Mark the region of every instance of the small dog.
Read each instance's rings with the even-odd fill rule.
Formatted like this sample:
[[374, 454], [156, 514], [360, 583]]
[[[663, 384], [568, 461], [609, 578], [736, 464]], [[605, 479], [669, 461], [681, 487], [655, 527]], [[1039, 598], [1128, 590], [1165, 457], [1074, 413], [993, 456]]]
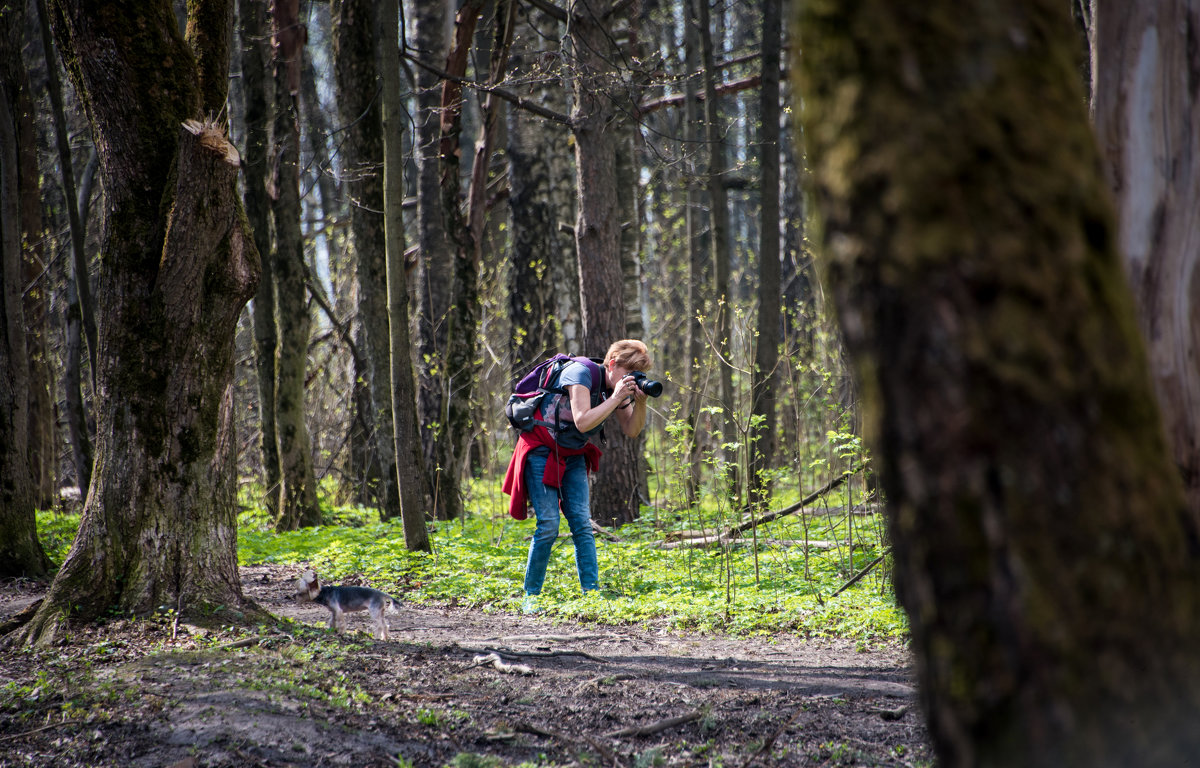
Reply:
[[327, 607], [331, 612], [329, 627], [343, 633], [346, 627], [345, 613], [368, 610], [379, 632], [380, 639], [388, 640], [388, 626], [384, 615], [388, 607], [397, 608], [399, 601], [384, 592], [372, 588], [355, 586], [321, 586], [314, 571], [310, 570], [305, 572], [296, 582], [298, 597]]

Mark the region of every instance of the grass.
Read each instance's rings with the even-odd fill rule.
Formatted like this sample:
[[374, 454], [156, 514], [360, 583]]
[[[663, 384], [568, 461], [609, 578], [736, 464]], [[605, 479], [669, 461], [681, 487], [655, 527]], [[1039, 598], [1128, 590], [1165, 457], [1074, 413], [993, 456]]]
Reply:
[[[660, 547], [666, 527], [695, 527], [696, 521], [671, 521], [674, 526], [653, 525], [647, 520], [619, 529], [620, 542], [597, 537], [602, 591], [585, 595], [579, 590], [570, 538], [561, 537], [552, 556], [540, 604], [547, 615], [576, 622], [645, 623], [661, 627], [746, 634], [787, 632], [819, 637], [840, 637], [864, 642], [906, 638], [907, 622], [895, 602], [884, 568], [835, 597], [829, 596], [880, 553], [884, 538], [851, 520], [809, 520], [803, 531], [797, 518], [776, 522], [758, 533], [764, 541], [817, 539], [845, 541], [852, 537], [857, 546], [820, 550], [802, 547], [754, 546], [667, 549]], [[310, 564], [326, 581], [335, 582], [355, 576], [408, 601], [517, 611], [532, 520], [514, 521], [494, 505], [478, 504], [480, 511], [463, 521], [430, 524], [433, 554], [408, 552], [400, 521], [381, 522], [373, 509], [351, 506], [325, 508], [328, 525], [279, 534], [272, 531], [262, 511], [251, 509], [239, 517], [239, 564]], [[39, 532], [50, 556], [61, 562], [78, 522], [78, 516], [39, 513]], [[712, 530], [720, 521], [710, 518], [703, 522]], [[848, 533], [850, 523], [860, 528]]]

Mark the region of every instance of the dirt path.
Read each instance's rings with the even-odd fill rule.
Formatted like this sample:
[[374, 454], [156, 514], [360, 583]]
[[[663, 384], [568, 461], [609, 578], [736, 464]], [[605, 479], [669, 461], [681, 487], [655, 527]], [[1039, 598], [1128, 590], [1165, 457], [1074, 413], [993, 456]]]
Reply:
[[[242, 569], [245, 592], [270, 612], [299, 622], [236, 644], [236, 635], [174, 624], [167, 616], [156, 622], [117, 621], [79, 634], [57, 654], [4, 653], [0, 668], [0, 765], [245, 766], [435, 766], [568, 765], [637, 767], [661, 765], [787, 766], [931, 765], [931, 758], [915, 701], [908, 661], [902, 650], [891, 647], [860, 651], [848, 643], [807, 641], [787, 636], [752, 639], [683, 634], [650, 628], [569, 625], [511, 614], [406, 605], [389, 616], [390, 642], [370, 640], [365, 615], [352, 615], [349, 635], [321, 631], [328, 613], [319, 606], [296, 604], [289, 594], [296, 569], [262, 566]], [[33, 590], [13, 590], [0, 601], [0, 622], [38, 596]]]

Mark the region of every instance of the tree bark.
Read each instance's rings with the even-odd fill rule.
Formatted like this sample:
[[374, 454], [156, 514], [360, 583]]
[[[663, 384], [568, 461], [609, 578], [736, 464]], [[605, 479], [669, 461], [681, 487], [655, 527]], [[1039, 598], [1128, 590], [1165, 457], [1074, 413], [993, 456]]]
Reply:
[[[583, 354], [602, 356], [612, 342], [625, 337], [625, 307], [620, 252], [620, 206], [615, 168], [617, 163], [613, 122], [617, 119], [613, 94], [608, 92], [615, 53], [608, 27], [612, 2], [574, 6], [569, 28], [574, 65], [572, 127], [575, 139], [578, 206], [575, 234], [579, 265], [579, 290], [583, 321]], [[640, 507], [640, 457], [637, 450], [639, 438], [626, 438], [614, 422], [606, 432], [607, 446], [591, 494], [593, 516], [604, 525], [621, 525], [637, 518]]]
[[22, 6], [14, 4], [0, 10], [0, 113], [0, 576], [45, 577], [50, 566], [36, 535], [35, 499], [28, 455], [29, 383], [23, 301], [22, 250], [22, 230], [20, 204], [21, 170], [18, 136], [20, 119], [18, 88], [25, 81], [20, 42], [24, 15]]
[[369, 472], [369, 495], [378, 504], [382, 520], [401, 516], [391, 397], [390, 348], [387, 295], [387, 245], [384, 215], [383, 159], [384, 147], [379, 70], [376, 61], [376, 4], [359, 0], [333, 0], [334, 58], [340, 121], [345, 128], [342, 146], [344, 184], [350, 199], [350, 224], [358, 288], [358, 312], [367, 363], [365, 374], [370, 404], [366, 433], [370, 455], [379, 472]]
[[776, 388], [781, 326], [780, 202], [780, 37], [782, 29], [782, 0], [763, 0], [762, 41], [761, 131], [759, 140], [761, 177], [761, 189], [757, 330], [751, 391], [751, 419], [749, 427], [749, 475], [747, 479], [748, 497], [752, 506], [765, 507], [770, 495], [769, 473], [776, 453]]
[[273, 207], [274, 239], [272, 270], [275, 286], [277, 331], [275, 392], [276, 424], [280, 471], [279, 511], [275, 526], [277, 531], [286, 531], [320, 524], [321, 516], [318, 504], [310, 436], [305, 419], [305, 387], [311, 320], [307, 300], [307, 271], [301, 227], [299, 98], [301, 57], [306, 35], [299, 18], [299, 0], [274, 0], [273, 9], [274, 82], [275, 86], [274, 139], [275, 170]]
[[897, 592], [910, 617], [922, 699], [941, 766], [1179, 766], [1193, 760], [1200, 743], [1193, 721], [1200, 699], [1200, 558], [1200, 526], [1188, 509], [1164, 436], [1120, 258], [1114, 217], [1075, 64], [1077, 47], [1067, 4], [1054, 0], [896, 4], [887, 0], [819, 1], [806, 3], [796, 25], [805, 138], [813, 171], [823, 265], [863, 396], [865, 421], [888, 500]]
[[[384, 198], [387, 275], [387, 292], [390, 345], [391, 402], [401, 510], [407, 548], [411, 551], [432, 551], [425, 519], [430, 508], [426, 475], [423, 465], [416, 405], [417, 400], [416, 381], [412, 364], [408, 306], [409, 298], [404, 256], [405, 244], [402, 210], [404, 153], [402, 143], [404, 114], [400, 100], [399, 55], [394, 35], [390, 33], [379, 36], [379, 57], [383, 95], [382, 111], [384, 146]], [[399, 8], [396, 0], [384, 0], [379, 4], [380, 30], [398, 30]]]
[[[419, 66], [416, 71], [417, 116], [415, 130], [415, 153], [417, 157], [417, 234], [418, 242], [417, 329], [418, 339], [419, 411], [424, 460], [431, 488], [437, 489], [439, 465], [435, 446], [445, 436], [445, 357], [447, 346], [447, 321], [450, 309], [450, 287], [452, 282], [451, 249], [446, 233], [440, 184], [441, 80], [427, 69]], [[448, 47], [446, 24], [450, 12], [448, 0], [431, 0], [416, 4], [415, 30], [417, 54], [423, 61], [438, 64], [446, 61]]]
[[[16, 126], [19, 208], [22, 250], [22, 299], [24, 304], [25, 358], [27, 368], [27, 432], [22, 438], [27, 442], [27, 459], [35, 506], [46, 509], [54, 505], [57, 495], [57, 453], [54, 373], [47, 354], [50, 334], [47, 258], [45, 243], [47, 234], [43, 216], [41, 177], [38, 161], [38, 141], [34, 118], [36, 110], [28, 77], [19, 47], [11, 52], [11, 64], [5, 67], [12, 73], [8, 82], [19, 86], [10, 92], [17, 118]], [[26, 2], [22, 1], [9, 11], [23, 20]]]
[[[169, 3], [81, 2], [62, 0], [52, 16], [56, 39], [97, 138], [106, 193], [100, 288], [97, 294], [99, 342], [96, 468], [76, 540], [35, 617], [21, 632], [25, 641], [49, 642], [66, 616], [89, 620], [112, 610], [141, 613], [166, 605], [185, 610], [233, 608], [243, 604], [236, 562], [235, 446], [232, 413], [233, 338], [238, 314], [254, 290], [259, 269], [234, 188], [240, 159], [219, 128], [194, 122], [204, 109], [194, 54], [180, 37]], [[204, 4], [196, 11], [231, 14], [230, 4]]]
[[[730, 293], [730, 264], [731, 256], [728, 194], [725, 186], [726, 160], [720, 104], [716, 90], [717, 72], [710, 17], [709, 0], [696, 0], [698, 27], [703, 76], [705, 140], [707, 152], [706, 186], [708, 191], [712, 275], [714, 282], [709, 316], [718, 372], [720, 403], [722, 410], [720, 417], [722, 445], [718, 453], [724, 459], [727, 487], [736, 495], [740, 490], [739, 470], [737, 454], [730, 446], [736, 445], [738, 439], [734, 410], [732, 325], [733, 297]], [[723, 27], [723, 18], [716, 21]]]
[[478, 236], [463, 210], [461, 180], [463, 87], [458, 80], [465, 74], [476, 25], [485, 0], [467, 0], [456, 16], [455, 31], [444, 70], [455, 77], [443, 82], [440, 108], [439, 161], [439, 184], [444, 229], [450, 256], [449, 307], [445, 319], [446, 333], [439, 380], [442, 403], [439, 419], [441, 435], [432, 448], [435, 474], [434, 516], [442, 520], [457, 519], [463, 516], [461, 481], [465, 468], [467, 442], [470, 432], [470, 398], [476, 373], [474, 361], [478, 318]]
[[258, 253], [262, 255], [260, 280], [253, 303], [252, 315], [259, 402], [260, 451], [263, 470], [264, 503], [271, 520], [279, 519], [281, 478], [275, 398], [277, 331], [275, 312], [275, 282], [271, 262], [271, 201], [268, 193], [270, 132], [273, 120], [274, 80], [268, 76], [269, 46], [269, 26], [266, 0], [239, 0], [242, 47], [241, 64], [242, 68], [245, 130], [246, 137], [243, 170], [244, 206]]
[[[511, 261], [509, 291], [512, 349], [511, 371], [515, 374], [526, 371], [530, 366], [554, 353], [561, 342], [555, 319], [555, 286], [552, 269], [563, 252], [556, 211], [551, 196], [550, 159], [555, 153], [544, 151], [549, 146], [565, 146], [565, 128], [520, 109], [511, 109], [507, 111], [508, 131], [507, 152], [509, 187], [508, 203], [511, 222]], [[530, 84], [520, 93], [538, 104], [553, 104], [558, 84], [541, 72], [539, 56], [545, 50], [548, 33], [517, 36], [513, 53], [513, 76]], [[535, 14], [525, 23], [534, 24], [543, 14]], [[518, 14], [528, 9], [518, 3]]]
[[1099, 0], [1095, 4], [1094, 98], [1096, 131], [1100, 139], [1105, 171], [1114, 193], [1121, 227], [1119, 244], [1140, 313], [1142, 332], [1148, 343], [1152, 376], [1175, 460], [1182, 476], [1192, 512], [1200, 516], [1200, 204], [1200, 152], [1196, 151], [1200, 122], [1200, 95], [1195, 86], [1200, 70], [1194, 42], [1200, 33], [1200, 3], [1195, 0], [1145, 0], [1136, 4]]
[[89, 365], [91, 389], [95, 391], [97, 332], [86, 250], [86, 211], [90, 205], [90, 195], [99, 157], [93, 147], [77, 193], [56, 55], [44, 0], [37, 0], [39, 24], [47, 70], [47, 89], [51, 106], [71, 242], [70, 278], [67, 288], [66, 333], [67, 337], [64, 367], [64, 383], [67, 423], [77, 485], [81, 500], [86, 498], [91, 476], [93, 455], [85, 401], [82, 388], [82, 361], [85, 348]]

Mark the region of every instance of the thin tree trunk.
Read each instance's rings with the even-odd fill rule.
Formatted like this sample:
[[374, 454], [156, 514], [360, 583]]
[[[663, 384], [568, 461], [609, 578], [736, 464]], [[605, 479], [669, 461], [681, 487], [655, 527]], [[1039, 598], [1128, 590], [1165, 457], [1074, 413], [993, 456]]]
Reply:
[[705, 138], [708, 154], [708, 166], [706, 171], [709, 211], [712, 275], [714, 280], [711, 325], [719, 375], [721, 414], [720, 418], [724, 461], [728, 476], [726, 481], [729, 489], [736, 493], [740, 488], [737, 456], [729, 446], [735, 445], [738, 438], [734, 413], [735, 406], [732, 376], [732, 297], [730, 293], [730, 262], [729, 207], [724, 175], [726, 171], [722, 120], [716, 86], [717, 73], [710, 17], [709, 0], [695, 0], [703, 68]]
[[416, 405], [417, 400], [416, 381], [412, 363], [408, 304], [409, 298], [404, 259], [405, 245], [402, 210], [404, 153], [402, 144], [404, 116], [400, 95], [400, 60], [395, 35], [399, 27], [399, 11], [397, 0], [383, 0], [379, 5], [380, 30], [378, 55], [381, 74], [384, 151], [384, 199], [387, 275], [387, 293], [390, 339], [391, 402], [401, 510], [407, 548], [411, 551], [431, 551], [431, 545], [425, 519], [430, 508], [425, 470], [423, 465]]
[[[470, 428], [470, 397], [476, 372], [474, 363], [478, 304], [477, 235], [463, 211], [460, 173], [462, 149], [462, 84], [454, 79], [446, 79], [442, 87], [439, 159], [441, 207], [451, 260], [449, 313], [446, 318], [446, 343], [440, 379], [443, 407], [439, 415], [442, 435], [436, 442], [433, 451], [437, 481], [435, 492], [435, 518], [444, 520], [460, 518], [463, 514], [461, 483]], [[466, 71], [475, 28], [484, 0], [467, 0], [456, 16], [455, 37], [447, 57], [445, 72], [461, 78]]]
[[244, 203], [248, 222], [252, 230], [256, 249], [261, 255], [261, 277], [253, 303], [252, 313], [259, 406], [260, 449], [263, 472], [265, 508], [271, 520], [278, 520], [281, 479], [275, 400], [277, 330], [275, 314], [275, 291], [273, 271], [271, 267], [271, 202], [268, 194], [270, 133], [273, 120], [274, 80], [268, 76], [269, 46], [269, 26], [266, 0], [238, 0], [242, 42], [241, 61], [246, 143], [243, 168]]
[[339, 112], [346, 133], [342, 144], [344, 185], [349, 195], [352, 240], [358, 286], [358, 311], [367, 363], [364, 373], [369, 397], [366, 437], [375, 472], [370, 472], [370, 494], [379, 506], [382, 520], [401, 516], [393, 418], [390, 363], [390, 338], [387, 296], [387, 234], [383, 212], [385, 204], [383, 163], [384, 147], [380, 80], [375, 51], [377, 30], [375, 4], [361, 0], [334, 0], [332, 6], [334, 21], [334, 53]]
[[0, 115], [0, 576], [44, 577], [49, 569], [49, 563], [37, 538], [34, 491], [28, 458], [29, 370], [27, 363], [24, 312], [22, 298], [21, 249], [20, 174], [18, 133], [20, 117], [18, 90], [25, 79], [20, 43], [24, 12], [20, 6], [10, 5], [0, 10]]
[[[237, 607], [243, 604], [236, 562], [235, 444], [232, 417], [233, 337], [239, 312], [254, 291], [258, 258], [243, 226], [235, 186], [240, 159], [219, 128], [194, 122], [217, 98], [197, 68], [195, 54], [180, 37], [169, 4], [83, 3], [63, 1], [52, 16], [55, 36], [92, 123], [101, 157], [106, 207], [97, 308], [99, 331], [96, 468], [76, 540], [39, 610], [22, 633], [29, 642], [50, 642], [67, 616], [87, 620], [113, 609], [141, 613], [169, 605], [184, 611]], [[193, 2], [188, 31], [202, 29], [201, 16], [228, 25], [231, 4]], [[227, 60], [228, 50], [212, 53], [215, 60]]]
[[[508, 201], [511, 223], [509, 306], [513, 347], [511, 369], [515, 375], [549, 355], [558, 346], [560, 336], [554, 323], [555, 305], [553, 266], [562, 253], [553, 244], [561, 237], [552, 200], [549, 161], [554, 153], [544, 151], [547, 146], [562, 146], [566, 143], [554, 138], [566, 132], [562, 127], [520, 109], [511, 109], [507, 111], [508, 141], [507, 152], [509, 187]], [[534, 77], [539, 56], [545, 49], [547, 36], [532, 34], [518, 37], [514, 44], [514, 77], [530, 84], [520, 92], [538, 104], [551, 105], [557, 85], [548, 78]], [[518, 4], [518, 14], [525, 7]]]
[[[29, 399], [26, 441], [34, 504], [44, 510], [53, 507], [57, 494], [57, 446], [53, 372], [47, 346], [50, 334], [47, 259], [40, 170], [38, 160], [38, 139], [34, 119], [36, 110], [24, 64], [22, 60], [14, 73], [20, 86], [14, 93], [17, 115], [17, 138], [20, 216], [23, 247], [23, 292], [28, 378], [27, 394]], [[25, 0], [18, 4], [24, 17]]]
[[763, 0], [762, 41], [761, 131], [760, 140], [761, 193], [757, 330], [752, 385], [749, 457], [748, 497], [751, 505], [764, 507], [770, 494], [769, 474], [776, 452], [776, 388], [781, 326], [780, 205], [780, 112], [779, 91], [780, 47], [782, 0]]
[[60, 168], [62, 176], [67, 207], [72, 249], [72, 273], [78, 298], [93, 385], [97, 365], [96, 358], [97, 336], [94, 303], [91, 290], [85, 247], [86, 219], [81, 218], [78, 204], [75, 197], [74, 172], [57, 63], [45, 0], [37, 0], [37, 9], [47, 68], [48, 92], [52, 109]]
[[[94, 454], [83, 387], [82, 369], [84, 353], [84, 342], [82, 310], [76, 289], [77, 281], [71, 279], [67, 284], [66, 331], [64, 370], [64, 396], [68, 437], [81, 501], [86, 498], [91, 479]], [[93, 146], [79, 186], [77, 204], [81, 225], [85, 227], [89, 216], [91, 194], [96, 173], [99, 165], [98, 154]]]
[[1067, 4], [1058, 0], [931, 0], [918, 6], [882, 0], [806, 3], [796, 25], [807, 156], [813, 169], [823, 266], [865, 402], [863, 412], [888, 502], [897, 592], [910, 617], [921, 694], [940, 766], [1181, 766], [1200, 753], [1195, 714], [1200, 706], [1200, 526], [1190, 513], [1165, 438], [1120, 257], [1114, 216], [1075, 63], [1077, 43]]
[[[430, 484], [440, 504], [439, 471], [440, 465], [436, 452], [437, 443], [445, 437], [445, 361], [452, 275], [451, 250], [446, 233], [440, 184], [441, 80], [423, 67], [416, 70], [416, 100], [415, 153], [417, 157], [417, 231], [419, 258], [417, 311], [420, 424], [425, 466], [430, 475]], [[430, 0], [416, 4], [415, 26], [417, 54], [424, 62], [445, 63], [448, 47], [446, 28], [449, 10], [447, 0]]]
[[[704, 363], [704, 333], [701, 325], [708, 312], [711, 281], [708, 240], [711, 234], [701, 226], [701, 200], [697, 154], [693, 151], [688, 154], [686, 176], [686, 217], [688, 268], [686, 363], [687, 404], [686, 411], [689, 429], [688, 471], [685, 498], [689, 507], [696, 505], [702, 475], [702, 435], [706, 411], [703, 407], [709, 380], [709, 368]], [[686, 147], [692, 148], [700, 146], [700, 130], [699, 102], [694, 74], [700, 71], [700, 40], [693, 14], [689, 14], [684, 27], [685, 68], [689, 75], [684, 82], [684, 135]]]
[[1200, 61], [1194, 48], [1200, 32], [1200, 3], [1195, 0], [1144, 0], [1135, 4], [1098, 0], [1095, 4], [1095, 121], [1109, 183], [1113, 187], [1120, 223], [1120, 246], [1140, 313], [1142, 332], [1149, 345], [1151, 373], [1176, 462], [1183, 478], [1192, 514], [1200, 516], [1200, 172], [1200, 94], [1195, 85], [1200, 75]]
[[299, 0], [274, 0], [273, 15], [275, 105], [274, 120], [275, 169], [273, 214], [274, 238], [272, 269], [275, 286], [277, 330], [275, 396], [277, 438], [281, 472], [278, 516], [274, 527], [280, 532], [321, 524], [321, 514], [318, 505], [311, 442], [305, 418], [305, 387], [311, 319], [306, 298], [307, 269], [301, 230], [299, 104], [300, 68], [306, 33], [299, 19]]

